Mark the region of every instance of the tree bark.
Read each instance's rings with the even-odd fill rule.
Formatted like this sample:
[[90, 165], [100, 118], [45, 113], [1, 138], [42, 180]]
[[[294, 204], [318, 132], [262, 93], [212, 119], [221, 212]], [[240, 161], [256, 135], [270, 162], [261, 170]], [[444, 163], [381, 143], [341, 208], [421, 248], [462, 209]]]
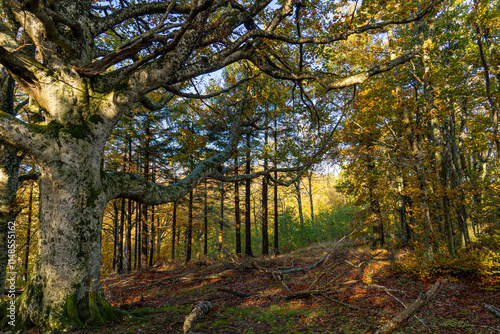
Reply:
[[204, 183], [204, 222], [203, 231], [204, 241], [203, 250], [203, 254], [206, 255], [208, 254], [208, 193], [207, 180], [205, 180]]
[[[268, 177], [264, 175], [262, 182], [262, 255], [265, 256], [269, 254], [269, 250], [268, 219]], [[268, 129], [269, 115], [268, 106], [266, 106], [265, 117], [265, 124], [266, 126], [264, 136], [264, 170], [268, 170], [268, 160], [269, 160], [267, 147], [268, 145], [269, 130]]]
[[120, 219], [118, 235], [118, 242], [117, 265], [117, 273], [121, 274], [124, 270], [124, 266], [123, 262], [124, 258], [124, 241], [125, 219], [125, 198], [121, 198], [120, 213]]
[[313, 173], [311, 170], [311, 172], [307, 174], [308, 184], [308, 190], [310, 205], [310, 210], [311, 222], [314, 223], [315, 218], [314, 211], [313, 194], [312, 185], [312, 181]]
[[177, 201], [174, 201], [172, 204], [173, 208], [172, 215], [172, 235], [171, 254], [171, 258], [175, 260], [176, 233], [177, 213]]
[[89, 143], [67, 137], [60, 139], [61, 149], [65, 154], [65, 163], [63, 169], [59, 162], [40, 164], [40, 175], [39, 179], [40, 199], [38, 258], [32, 278], [21, 297], [16, 302], [17, 309], [16, 328], [21, 329], [35, 325], [43, 329], [68, 329], [81, 327], [85, 324], [90, 325], [104, 325], [110, 320], [115, 320], [122, 315], [106, 301], [100, 284], [101, 238], [102, 217], [107, 200], [102, 187], [100, 171], [101, 156], [95, 152], [98, 148]]
[[188, 211], [188, 222], [186, 232], [186, 252], [185, 263], [187, 263], [191, 261], [192, 249], [192, 241], [193, 219], [193, 192], [192, 190], [189, 194]]
[[190, 313], [185, 319], [183, 326], [183, 333], [185, 334], [189, 334], [194, 333], [193, 328], [196, 322], [202, 315], [207, 314], [212, 311], [212, 306], [210, 302], [206, 301], [202, 301], [196, 305]]
[[[234, 186], [234, 195], [235, 217], [235, 243], [236, 253], [238, 256], [242, 254], [241, 231], [241, 221], [240, 204], [239, 185], [239, 181], [235, 181]], [[239, 167], [238, 162], [238, 155], [239, 154], [235, 153], [234, 161], [235, 175], [236, 177], [238, 174]]]
[[30, 253], [31, 239], [31, 232], [33, 213], [33, 190], [34, 186], [33, 181], [30, 185], [29, 199], [28, 206], [27, 228], [26, 233], [26, 246], [24, 262], [24, 282], [28, 282], [29, 257]]
[[[274, 203], [274, 242], [273, 249], [275, 254], [279, 254], [279, 221], [278, 198], [278, 185], [276, 182], [273, 187], [274, 189], [274, 199], [273, 197]], [[278, 148], [277, 135], [277, 118], [275, 115], [274, 120], [274, 129], [273, 133], [274, 141], [274, 153], [273, 160], [274, 168], [277, 168], [277, 152]], [[274, 178], [277, 179], [277, 171], [274, 172]]]
[[[294, 184], [296, 191], [296, 196], [298, 209], [300, 226], [301, 231], [304, 231], [304, 227], [305, 227], [304, 223], [304, 219], [302, 207], [302, 200], [300, 186], [300, 180], [297, 180]], [[300, 234], [303, 236], [303, 233]]]
[[119, 227], [119, 212], [118, 203], [117, 205], [118, 200], [114, 200], [116, 201], [113, 201], [113, 253], [112, 270], [115, 271], [117, 266], [118, 247]]
[[[15, 199], [18, 186], [19, 162], [17, 155], [18, 150], [11, 146], [0, 142], [0, 287], [4, 289], [8, 262], [8, 223], [14, 220], [16, 216]], [[13, 115], [14, 113], [14, 80], [7, 73], [3, 73], [4, 79], [1, 80], [0, 95], [0, 106], [3, 111]], [[3, 294], [1, 294], [0, 301], [3, 301]]]
[[151, 235], [150, 240], [151, 238], [149, 253], [149, 265], [151, 268], [154, 264], [155, 260], [154, 261], [155, 255], [155, 243], [156, 239], [155, 218], [155, 206], [151, 206]]
[[225, 200], [225, 194], [224, 183], [221, 181], [219, 185], [220, 189], [220, 215], [219, 220], [218, 241], [217, 250], [220, 256], [222, 252], [223, 243], [223, 239], [224, 219], [224, 209], [225, 203], [224, 198]]
[[[245, 182], [245, 255], [248, 256], [253, 257], [252, 251], [251, 238], [251, 180], [247, 179]], [[246, 156], [245, 173], [250, 175], [251, 171], [251, 135], [249, 132], [246, 137]]]
[[129, 272], [132, 270], [132, 213], [133, 215], [132, 208], [132, 200], [128, 199], [130, 200], [127, 200], [127, 223], [126, 228], [125, 245], [126, 245], [124, 254], [126, 259], [126, 271]]

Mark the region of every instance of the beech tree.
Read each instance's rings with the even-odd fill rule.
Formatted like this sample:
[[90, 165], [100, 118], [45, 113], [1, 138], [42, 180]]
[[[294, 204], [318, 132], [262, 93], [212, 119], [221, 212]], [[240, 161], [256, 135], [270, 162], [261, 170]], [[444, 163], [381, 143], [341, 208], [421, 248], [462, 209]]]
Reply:
[[[262, 71], [277, 78], [295, 80], [315, 80], [327, 90], [337, 89], [361, 83], [412, 58], [422, 48], [418, 42], [393, 60], [380, 59], [361, 71], [338, 75], [303, 66], [299, 70], [274, 52], [284, 45], [329, 44], [346, 39], [351, 35], [372, 31], [394, 24], [407, 24], [422, 18], [432, 9], [432, 5], [415, 10], [410, 1], [385, 1], [385, 7], [364, 2], [349, 13], [348, 1], [308, 2], [285, 0], [271, 6], [271, 0], [240, 1], [232, 0], [153, 1], [142, 2], [126, 1], [95, 2], [86, 0], [70, 1], [6, 0], [0, 3], [3, 19], [0, 25], [0, 62], [43, 111], [44, 121], [38, 124], [28, 124], [5, 111], [0, 112], [0, 140], [32, 157], [38, 166], [40, 195], [38, 256], [33, 275], [23, 294], [16, 302], [16, 329], [36, 326], [44, 330], [77, 328], [86, 325], [101, 325], [122, 315], [105, 298], [100, 283], [100, 248], [102, 216], [107, 202], [119, 198], [129, 198], [147, 205], [156, 205], [178, 200], [187, 194], [233, 155], [237, 145], [242, 123], [242, 108], [234, 106], [231, 118], [227, 120], [228, 136], [225, 147], [198, 164], [189, 175], [172, 185], [162, 186], [149, 182], [130, 172], [103, 173], [101, 169], [103, 150], [112, 131], [122, 116], [139, 102], [150, 108], [156, 108], [146, 95], [161, 88], [183, 95], [178, 84], [243, 60], [249, 61]], [[292, 28], [297, 25], [291, 14], [300, 10], [304, 17], [312, 18], [299, 34]], [[5, 302], [0, 309], [3, 325], [9, 327]], [[34, 55], [26, 51], [28, 45], [36, 47]]]

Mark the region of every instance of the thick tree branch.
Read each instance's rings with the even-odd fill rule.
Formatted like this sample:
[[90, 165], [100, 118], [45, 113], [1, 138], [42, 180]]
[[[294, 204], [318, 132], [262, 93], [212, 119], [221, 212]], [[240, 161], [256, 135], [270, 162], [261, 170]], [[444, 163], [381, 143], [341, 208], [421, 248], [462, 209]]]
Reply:
[[117, 198], [129, 198], [148, 205], [157, 205], [175, 201], [183, 197], [203, 181], [207, 176], [211, 174], [233, 155], [237, 147], [241, 131], [242, 117], [246, 104], [246, 98], [239, 100], [239, 105], [234, 116], [234, 119], [230, 128], [230, 137], [224, 150], [198, 164], [194, 170], [187, 176], [178, 182], [168, 186], [164, 186], [154, 183], [146, 181], [137, 175], [132, 173], [120, 172], [106, 174], [103, 181], [104, 188], [106, 191], [108, 201]]
[[155, 103], [145, 96], [141, 97], [139, 101], [145, 108], [151, 111], [156, 111], [160, 110], [166, 106], [175, 96], [174, 94], [169, 94], [158, 103]]
[[11, 115], [0, 110], [0, 141], [10, 145], [30, 155], [40, 158], [44, 158], [44, 152], [51, 143], [50, 139], [44, 134], [49, 131], [46, 126], [27, 124]]
[[77, 57], [77, 51], [69, 40], [68, 40], [61, 34], [59, 32], [53, 20], [42, 7], [39, 3], [39, 1], [25, 1], [25, 9], [35, 16], [43, 26], [45, 30], [44, 35], [45, 39], [54, 43], [59, 46], [66, 51], [68, 57]]

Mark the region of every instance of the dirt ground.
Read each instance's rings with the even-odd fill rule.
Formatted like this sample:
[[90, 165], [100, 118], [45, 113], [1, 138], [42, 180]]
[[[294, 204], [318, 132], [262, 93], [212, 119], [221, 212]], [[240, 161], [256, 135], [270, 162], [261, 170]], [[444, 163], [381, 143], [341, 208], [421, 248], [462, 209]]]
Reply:
[[[205, 260], [198, 260], [186, 266], [180, 262], [169, 262], [147, 271], [103, 277], [103, 285], [108, 299], [115, 306], [128, 309], [130, 316], [121, 322], [101, 328], [81, 330], [75, 333], [182, 333], [184, 320], [195, 304], [201, 301], [210, 301], [213, 310], [199, 319], [193, 329], [198, 333], [363, 333], [380, 327], [401, 312], [434, 284], [436, 277], [423, 280], [395, 273], [390, 265], [398, 257], [398, 253], [357, 248], [339, 248], [329, 253], [324, 262], [311, 269], [330, 249], [326, 246], [318, 245], [277, 257], [226, 260], [210, 263]], [[393, 333], [500, 333], [500, 319], [485, 309], [485, 304], [500, 308], [500, 287], [485, 284], [484, 279], [477, 277], [458, 278], [448, 277], [446, 285], [433, 300]]]

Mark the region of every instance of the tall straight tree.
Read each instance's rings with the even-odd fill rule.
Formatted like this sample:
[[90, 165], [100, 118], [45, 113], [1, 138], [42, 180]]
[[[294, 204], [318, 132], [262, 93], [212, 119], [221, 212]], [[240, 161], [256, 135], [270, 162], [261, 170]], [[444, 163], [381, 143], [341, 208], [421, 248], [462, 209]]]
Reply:
[[[270, 48], [278, 48], [285, 44], [321, 43], [332, 44], [351, 35], [377, 30], [392, 24], [406, 24], [424, 17], [432, 7], [416, 12], [409, 1], [402, 6], [399, 1], [386, 1], [399, 5], [378, 11], [378, 5], [363, 2], [360, 10], [334, 24], [321, 18], [344, 12], [343, 4], [333, 2], [317, 8], [311, 4], [303, 8], [326, 35], [322, 36], [313, 24], [302, 31], [311, 35], [301, 37], [277, 31], [288, 28], [296, 0], [286, 0], [279, 4], [258, 0], [242, 4], [236, 1], [197, 0], [189, 3], [157, 1], [139, 2], [118, 2], [111, 12], [108, 6], [96, 6], [93, 1], [29, 1], [13, 0], [0, 3], [4, 19], [0, 25], [0, 62], [43, 110], [46, 122], [42, 125], [30, 125], [5, 112], [0, 112], [0, 140], [34, 157], [40, 171], [40, 218], [38, 260], [34, 275], [16, 306], [16, 329], [36, 326], [44, 330], [77, 328], [85, 325], [101, 325], [122, 315], [105, 299], [100, 282], [100, 234], [103, 213], [107, 202], [122, 197], [134, 199], [146, 205], [156, 205], [181, 199], [232, 156], [238, 142], [242, 121], [240, 108], [233, 108], [227, 121], [228, 137], [225, 146], [197, 165], [189, 175], [174, 185], [162, 187], [127, 172], [101, 173], [101, 163], [105, 145], [118, 121], [139, 102], [150, 106], [147, 94], [161, 88], [178, 92], [177, 84], [243, 60], [248, 60], [265, 72], [280, 79], [315, 80], [328, 90], [359, 84], [412, 58], [420, 49], [420, 42], [394, 60], [383, 61], [356, 73], [346, 73], [341, 78], [307, 68], [280, 67], [268, 56]], [[36, 49], [34, 57], [23, 48], [28, 37]], [[6, 316], [6, 305], [2, 304], [0, 316]], [[370, 17], [355, 14], [360, 13], [377, 13]], [[120, 40], [123, 32], [127, 39]], [[17, 33], [21, 25], [23, 33]]]
[[[240, 205], [239, 182], [237, 179], [234, 183], [234, 190], [235, 224], [235, 251], [238, 256], [242, 254], [241, 233], [241, 220]], [[238, 176], [239, 165], [238, 162], [238, 154], [236, 151], [234, 158], [234, 162], [235, 176]]]
[[[245, 255], [252, 257], [253, 255], [252, 250], [251, 239], [251, 180], [248, 178], [245, 182]], [[247, 175], [251, 173], [251, 133], [249, 132], [246, 136], [246, 153], [245, 172]]]

